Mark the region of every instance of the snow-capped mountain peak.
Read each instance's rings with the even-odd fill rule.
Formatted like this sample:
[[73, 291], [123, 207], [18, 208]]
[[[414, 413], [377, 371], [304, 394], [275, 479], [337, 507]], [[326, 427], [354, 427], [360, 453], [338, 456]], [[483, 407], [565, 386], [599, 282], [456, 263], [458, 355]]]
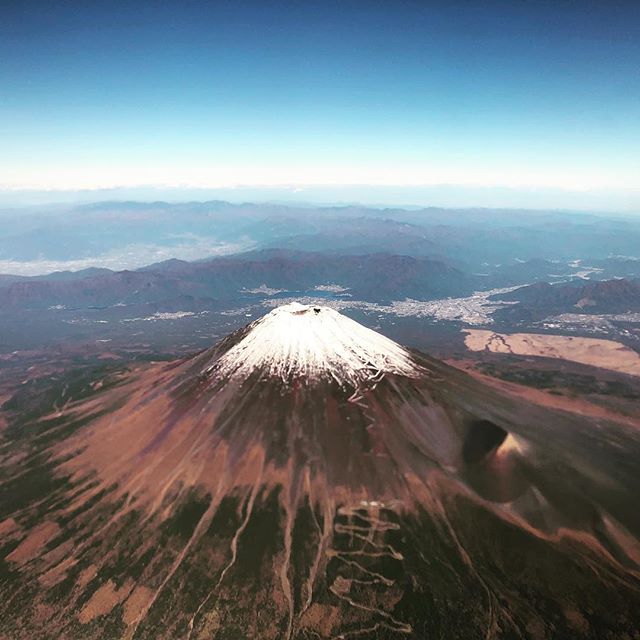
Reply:
[[235, 378], [246, 378], [254, 371], [259, 370], [287, 381], [294, 377], [303, 377], [310, 380], [321, 378], [332, 378], [343, 386], [356, 386], [381, 374], [392, 373], [413, 377], [419, 373], [419, 367], [413, 360], [408, 351], [393, 341], [330, 308], [322, 306], [308, 306], [297, 303], [292, 303], [277, 308], [253, 324], [243, 339], [219, 359], [210, 369], [218, 374]]

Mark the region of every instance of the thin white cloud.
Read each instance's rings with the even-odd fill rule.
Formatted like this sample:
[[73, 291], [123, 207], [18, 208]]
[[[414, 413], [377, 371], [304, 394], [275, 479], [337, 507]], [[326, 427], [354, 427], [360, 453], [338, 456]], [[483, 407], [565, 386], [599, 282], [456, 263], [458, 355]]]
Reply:
[[153, 263], [175, 258], [189, 261], [230, 254], [252, 248], [251, 242], [226, 243], [218, 242], [210, 238], [200, 238], [193, 242], [178, 245], [166, 246], [151, 244], [131, 244], [97, 256], [65, 260], [53, 260], [42, 258], [32, 261], [0, 260], [0, 274], [7, 274], [27, 276], [42, 275], [58, 271], [77, 271], [91, 267], [106, 268], [114, 270], [133, 269], [139, 268]]
[[33, 189], [58, 190], [95, 189], [141, 186], [200, 188], [229, 188], [241, 186], [270, 187], [288, 187], [294, 192], [306, 186], [334, 185], [413, 186], [439, 185], [520, 188], [548, 188], [585, 191], [596, 189], [637, 189], [637, 168], [632, 166], [614, 169], [577, 167], [569, 166], [559, 168], [550, 162], [547, 167], [493, 166], [488, 164], [448, 165], [442, 162], [429, 164], [417, 163], [383, 166], [379, 164], [370, 166], [346, 165], [299, 165], [285, 166], [237, 165], [180, 166], [54, 167], [50, 166], [2, 167], [2, 181], [0, 189]]

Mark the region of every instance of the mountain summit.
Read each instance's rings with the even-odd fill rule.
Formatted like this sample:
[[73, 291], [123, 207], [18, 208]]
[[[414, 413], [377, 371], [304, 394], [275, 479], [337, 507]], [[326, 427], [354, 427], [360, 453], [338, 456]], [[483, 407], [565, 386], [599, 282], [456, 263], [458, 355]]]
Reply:
[[[63, 407], [47, 405], [42, 397], [17, 396], [5, 404], [9, 421], [0, 443], [1, 632], [13, 640], [37, 636], [62, 638], [281, 639], [485, 638], [632, 637], [640, 624], [640, 514], [631, 508], [640, 488], [635, 462], [640, 454], [640, 438], [626, 426], [546, 408], [503, 393], [439, 361], [404, 348], [331, 309], [293, 304], [281, 307], [196, 356], [176, 362], [141, 365], [78, 388], [68, 386], [71, 397]], [[20, 605], [28, 596], [35, 603], [27, 610]]]
[[234, 346], [207, 370], [236, 378], [247, 378], [256, 371], [285, 380], [296, 378], [312, 382], [320, 378], [333, 378], [342, 386], [356, 386], [377, 376], [391, 373], [413, 377], [417, 376], [419, 369], [405, 349], [378, 333], [369, 329], [328, 307], [302, 305], [298, 303], [292, 303], [275, 309], [264, 317], [252, 324], [240, 342]]

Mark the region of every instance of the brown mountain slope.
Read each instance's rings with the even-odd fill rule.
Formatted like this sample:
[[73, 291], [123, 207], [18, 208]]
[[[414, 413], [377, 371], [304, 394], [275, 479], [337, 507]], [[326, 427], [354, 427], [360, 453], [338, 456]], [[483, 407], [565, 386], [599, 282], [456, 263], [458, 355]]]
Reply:
[[1, 572], [0, 630], [8, 638], [299, 638], [631, 638], [640, 626], [640, 516], [635, 506], [639, 482], [640, 435], [628, 426], [558, 411], [513, 398], [440, 362], [406, 350], [328, 309], [290, 306], [278, 310], [196, 357], [173, 363], [142, 366], [79, 389], [66, 389], [67, 404], [51, 412], [42, 399], [18, 394], [4, 406], [9, 423], [1, 438], [0, 516]]

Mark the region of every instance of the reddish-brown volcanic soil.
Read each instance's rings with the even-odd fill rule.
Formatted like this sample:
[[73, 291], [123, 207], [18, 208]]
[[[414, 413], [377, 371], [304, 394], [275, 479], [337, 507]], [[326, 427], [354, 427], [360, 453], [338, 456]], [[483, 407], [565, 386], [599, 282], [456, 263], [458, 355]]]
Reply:
[[564, 411], [591, 418], [600, 418], [626, 424], [640, 430], [640, 410], [637, 418], [623, 414], [594, 403], [584, 398], [563, 396], [502, 380], [496, 378], [478, 371], [478, 363], [473, 360], [447, 360], [447, 363], [471, 375], [485, 384], [501, 392], [517, 398], [521, 398], [534, 404]]
[[[0, 633], [11, 639], [194, 640], [254, 638], [280, 640], [344, 640], [563, 638], [633, 638], [640, 626], [640, 515], [638, 511], [640, 438], [637, 420], [597, 406], [467, 372], [395, 345], [389, 352], [409, 366], [390, 372], [376, 350], [353, 370], [323, 368], [308, 340], [301, 346], [315, 367], [259, 366], [234, 378], [223, 359], [253, 331], [251, 325], [206, 352], [175, 362], [70, 371], [53, 380], [33, 379], [18, 385], [2, 409], [8, 425], [0, 434]], [[253, 340], [252, 348], [271, 357], [270, 343]], [[301, 343], [286, 335], [287, 355]]]

